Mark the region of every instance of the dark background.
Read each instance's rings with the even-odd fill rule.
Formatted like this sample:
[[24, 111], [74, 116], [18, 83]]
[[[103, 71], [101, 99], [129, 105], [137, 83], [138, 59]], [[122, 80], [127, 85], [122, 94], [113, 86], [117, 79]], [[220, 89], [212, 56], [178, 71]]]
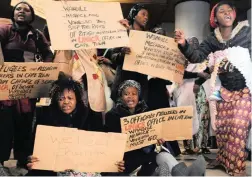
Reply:
[[[160, 24], [164, 22], [168, 22], [172, 23], [175, 19], [174, 15], [175, 5], [180, 2], [182, 1], [180, 0], [128, 0], [130, 2], [145, 2], [143, 3], [147, 5], [146, 6], [150, 13], [150, 19], [149, 26], [152, 27], [158, 24]], [[251, 0], [235, 0], [231, 1], [234, 2], [237, 8], [238, 14], [237, 18], [239, 19], [237, 20], [245, 20], [247, 17], [247, 10], [251, 8]], [[0, 0], [0, 17], [3, 18], [10, 18], [10, 16], [12, 8], [10, 5], [11, 0]], [[133, 3], [123, 3], [121, 4], [122, 8], [124, 17], [127, 17], [131, 7], [133, 6]], [[41, 19], [40, 17], [36, 17], [36, 21], [34, 25], [37, 28], [42, 29], [45, 23], [45, 20]], [[210, 0], [211, 7], [220, 1], [218, 0]], [[123, 0], [124, 2], [127, 1], [127, 0]]]

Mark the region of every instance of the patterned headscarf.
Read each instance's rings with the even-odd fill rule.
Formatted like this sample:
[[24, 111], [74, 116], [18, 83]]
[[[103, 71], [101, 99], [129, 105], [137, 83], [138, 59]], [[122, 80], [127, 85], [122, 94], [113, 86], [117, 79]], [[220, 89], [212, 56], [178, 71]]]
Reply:
[[221, 1], [223, 2], [218, 3], [212, 8], [210, 16], [210, 24], [212, 28], [217, 28], [218, 26], [217, 22], [215, 20], [216, 15], [218, 8], [222, 5], [226, 4], [230, 6], [234, 11], [233, 10], [234, 14], [234, 18], [236, 18], [236, 10], [234, 6], [231, 2]]
[[127, 19], [129, 22], [131, 26], [134, 22], [135, 17], [138, 13], [140, 10], [145, 9], [146, 9], [145, 6], [140, 4], [135, 4], [137, 5], [134, 5], [131, 9], [127, 18]]
[[138, 94], [140, 97], [141, 91], [141, 87], [139, 83], [133, 80], [128, 80], [124, 81], [119, 87], [118, 94], [119, 97], [121, 97], [124, 90], [130, 87], [133, 87], [137, 89], [138, 90]]
[[28, 5], [31, 11], [32, 20], [28, 23], [31, 24], [35, 19], [35, 13], [33, 8], [28, 2], [22, 1], [18, 3], [14, 6], [14, 7], [12, 11], [11, 18], [12, 22], [15, 22], [14, 17], [14, 12], [16, 8], [19, 4], [24, 4]]

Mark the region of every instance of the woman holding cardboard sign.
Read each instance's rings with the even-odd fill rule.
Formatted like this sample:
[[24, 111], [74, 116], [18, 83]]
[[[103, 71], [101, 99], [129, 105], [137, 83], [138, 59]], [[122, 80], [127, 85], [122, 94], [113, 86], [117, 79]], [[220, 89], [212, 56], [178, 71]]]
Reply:
[[[125, 54], [129, 54], [130, 52], [130, 48], [125, 47], [123, 48], [116, 48], [112, 50], [111, 60], [115, 63], [117, 64], [117, 71], [114, 82], [112, 86], [111, 93], [111, 97], [114, 102], [116, 102], [118, 97], [117, 93], [119, 85], [124, 81], [127, 80], [135, 80], [141, 84], [142, 90], [142, 94], [145, 101], [147, 101], [147, 90], [148, 84], [147, 75], [141, 74], [136, 72], [126, 71], [122, 69], [124, 61]], [[147, 23], [149, 18], [149, 14], [146, 8], [142, 5], [136, 4], [131, 9], [127, 19], [120, 21], [128, 30], [134, 30], [145, 31]]]
[[[181, 51], [190, 62], [199, 63], [203, 62], [207, 57], [214, 60], [214, 70], [212, 74], [212, 82], [211, 87], [214, 92], [217, 81], [217, 75], [221, 82], [220, 94], [221, 100], [217, 102], [216, 131], [217, 143], [219, 149], [216, 160], [209, 164], [207, 168], [215, 168], [219, 166], [225, 167], [227, 173], [231, 175], [243, 176], [246, 175], [246, 157], [247, 159], [246, 143], [249, 142], [249, 132], [251, 125], [251, 92], [252, 88], [251, 73], [252, 64], [251, 59], [251, 30], [247, 21], [236, 23], [236, 8], [229, 2], [224, 2], [224, 1], [215, 5], [211, 12], [210, 21], [211, 26], [215, 28], [214, 32], [203, 41], [198, 49], [194, 49], [186, 42], [184, 34], [181, 30], [175, 31], [175, 40], [179, 45]], [[247, 148], [251, 149], [251, 143]]]
[[[90, 119], [87, 118], [88, 112], [88, 108], [84, 104], [82, 99], [83, 95], [83, 90], [81, 86], [78, 82], [72, 80], [72, 78], [63, 75], [56, 81], [55, 81], [50, 92], [50, 96], [52, 100], [49, 109], [50, 110], [48, 114], [44, 115], [43, 122], [41, 124], [58, 127], [66, 127], [77, 128], [81, 130], [90, 130]], [[31, 170], [34, 164], [39, 161], [39, 157], [29, 156], [27, 167], [32, 171], [29, 171], [28, 175], [35, 176], [57, 176], [55, 175], [68, 176], [76, 175], [85, 176], [100, 176], [100, 173], [87, 173], [77, 172], [73, 170], [65, 170], [67, 171], [57, 173], [52, 171], [38, 170]], [[121, 161], [116, 164], [119, 172], [123, 172], [124, 168], [124, 163], [125, 162]]]
[[[141, 87], [139, 83], [133, 80], [125, 80], [119, 87], [118, 92], [119, 98], [114, 108], [109, 111], [105, 116], [106, 120], [105, 127], [106, 131], [111, 132], [121, 132], [121, 127], [120, 118], [128, 116], [145, 112], [149, 109], [148, 108], [144, 100], [142, 100], [140, 96], [141, 94]], [[125, 174], [129, 174], [142, 165], [141, 171], [137, 173], [141, 176], [146, 175], [151, 175], [154, 171], [156, 167], [155, 159], [157, 154], [154, 151], [155, 147], [156, 146], [153, 145], [140, 149], [128, 152], [126, 152], [124, 156], [125, 164]], [[150, 164], [148, 163], [153, 162]]]
[[[35, 16], [32, 6], [25, 2], [19, 2], [13, 9], [11, 16], [12, 24], [7, 25], [5, 24], [0, 25], [0, 40], [4, 58], [4, 62], [29, 62], [44, 61], [48, 62], [52, 61], [53, 55], [49, 48], [46, 40], [42, 33], [32, 27], [31, 24], [34, 20]], [[1, 137], [0, 158], [0, 164], [9, 159], [10, 154], [12, 147], [14, 136], [14, 156], [18, 161], [19, 166], [25, 166], [26, 156], [28, 155], [27, 140], [30, 138], [32, 129], [33, 113], [35, 109], [35, 105], [36, 99], [21, 99], [17, 100], [8, 100], [0, 102], [0, 133]]]
[[[141, 166], [141, 168], [137, 175], [140, 176], [152, 176], [150, 175], [159, 176], [170, 176], [171, 173], [174, 176], [202, 176], [205, 172], [205, 162], [203, 157], [201, 155], [189, 168], [183, 163], [178, 163], [176, 159], [168, 152], [164, 151], [158, 154], [155, 150], [155, 145], [151, 145], [146, 147], [139, 149], [127, 152], [124, 154], [125, 168], [124, 173], [129, 174], [134, 170]], [[135, 81], [131, 80], [127, 80], [122, 83], [119, 87], [118, 94], [120, 97], [117, 102], [115, 107], [106, 114], [106, 131], [111, 132], [121, 132], [121, 125], [120, 118], [147, 112], [148, 108], [144, 100], [141, 99], [141, 88], [140, 84]], [[160, 139], [156, 141], [160, 145], [164, 143], [164, 140]], [[137, 144], [139, 141], [134, 142]], [[166, 151], [170, 151], [167, 150], [162, 146]]]

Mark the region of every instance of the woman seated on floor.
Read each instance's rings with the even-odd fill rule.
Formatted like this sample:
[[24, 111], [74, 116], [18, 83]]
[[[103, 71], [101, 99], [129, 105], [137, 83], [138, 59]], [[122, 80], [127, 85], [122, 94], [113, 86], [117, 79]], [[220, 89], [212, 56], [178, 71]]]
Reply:
[[[88, 113], [87, 109], [84, 105], [82, 98], [83, 94], [83, 90], [81, 86], [78, 82], [72, 80], [72, 78], [60, 75], [62, 76], [59, 79], [53, 83], [50, 93], [51, 100], [51, 104], [49, 110], [49, 114], [44, 115], [44, 125], [60, 127], [68, 127], [77, 128], [81, 130], [89, 130], [89, 126], [87, 114]], [[39, 157], [31, 156], [28, 157], [28, 162], [27, 166], [29, 170], [27, 176], [71, 176], [77, 174], [83, 176], [87, 176], [87, 173], [83, 173], [77, 172], [73, 170], [67, 170], [63, 172], [57, 172], [41, 170], [33, 170], [32, 168], [35, 162], [39, 161]], [[117, 163], [118, 169], [119, 172], [123, 172], [124, 168], [124, 162], [122, 161]], [[92, 174], [88, 173], [89, 176], [100, 176], [100, 173], [94, 173]]]

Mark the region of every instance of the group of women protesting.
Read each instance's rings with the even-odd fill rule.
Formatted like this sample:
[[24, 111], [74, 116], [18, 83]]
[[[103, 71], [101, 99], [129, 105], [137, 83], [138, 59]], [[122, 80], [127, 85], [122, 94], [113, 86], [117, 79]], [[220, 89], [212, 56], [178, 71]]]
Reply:
[[[0, 135], [1, 139], [0, 154], [0, 162], [2, 166], [8, 160], [13, 147], [14, 156], [18, 161], [17, 166], [29, 169], [28, 175], [37, 176], [68, 176], [72, 175], [93, 176], [108, 175], [112, 176], [129, 175], [141, 165], [141, 169], [137, 172], [139, 176], [204, 176], [206, 168], [216, 168], [222, 165], [230, 176], [245, 176], [247, 154], [250, 148], [249, 141], [249, 135], [251, 123], [251, 91], [252, 87], [251, 72], [252, 63], [250, 55], [251, 51], [251, 34], [248, 22], [236, 22], [236, 9], [231, 3], [223, 1], [215, 5], [211, 12], [210, 21], [211, 26], [215, 30], [200, 45], [196, 38], [186, 39], [183, 30], [175, 30], [174, 37], [181, 52], [187, 59], [185, 68], [184, 81], [183, 85], [176, 85], [169, 81], [158, 78], [152, 78], [140, 73], [122, 70], [125, 56], [132, 51], [127, 47], [116, 48], [105, 51], [105, 56], [103, 50], [95, 50], [93, 58], [97, 60], [96, 65], [107, 85], [111, 94], [105, 102], [110, 109], [106, 111], [97, 111], [88, 97], [92, 94], [95, 95], [94, 90], [88, 89], [91, 81], [87, 73], [82, 73], [77, 80], [65, 73], [60, 74], [58, 80], [53, 83], [50, 92], [51, 104], [38, 114], [36, 110], [36, 99], [5, 100], [0, 102]], [[217, 139], [218, 153], [216, 160], [207, 165], [202, 155], [188, 167], [183, 162], [178, 163], [175, 158], [180, 152], [177, 142], [166, 142], [162, 139], [157, 140], [157, 144], [167, 148], [169, 152], [163, 149], [157, 152], [154, 145], [124, 153], [124, 159], [116, 164], [118, 168], [118, 173], [89, 173], [79, 172], [69, 169], [62, 172], [57, 172], [41, 170], [33, 170], [33, 165], [41, 158], [32, 156], [35, 134], [32, 127], [35, 112], [37, 117], [36, 124], [60, 127], [70, 127], [88, 131], [121, 132], [120, 118], [157, 109], [170, 107], [171, 99], [176, 102], [176, 106], [194, 106], [194, 124], [198, 123], [193, 140], [184, 140], [185, 150], [183, 154], [199, 153], [208, 154], [207, 144], [210, 119], [210, 110], [213, 106], [216, 114], [215, 131]], [[31, 27], [35, 17], [34, 8], [26, 2], [20, 2], [13, 9], [11, 16], [12, 24], [8, 25], [0, 25], [0, 40], [4, 58], [4, 62], [55, 62], [57, 55], [57, 51], [53, 54], [50, 48], [50, 38], [46, 27], [44, 33]], [[146, 27], [149, 17], [149, 13], [145, 6], [137, 4], [130, 11], [128, 18], [119, 22], [129, 30], [147, 31]], [[207, 96], [202, 85], [209, 78], [211, 82], [211, 99]], [[102, 70], [102, 65], [108, 66], [115, 75], [113, 79], [109, 78], [109, 74]], [[186, 86], [192, 83], [193, 98], [189, 104], [188, 99], [192, 95], [185, 92]], [[165, 31], [161, 28], [157, 27], [150, 31], [165, 36]], [[196, 66], [191, 63], [202, 63], [203, 67], [197, 72], [192, 69]], [[71, 51], [71, 56], [78, 57], [79, 52]], [[113, 101], [111, 105], [107, 104], [110, 97]], [[172, 89], [166, 90], [170, 84]]]

